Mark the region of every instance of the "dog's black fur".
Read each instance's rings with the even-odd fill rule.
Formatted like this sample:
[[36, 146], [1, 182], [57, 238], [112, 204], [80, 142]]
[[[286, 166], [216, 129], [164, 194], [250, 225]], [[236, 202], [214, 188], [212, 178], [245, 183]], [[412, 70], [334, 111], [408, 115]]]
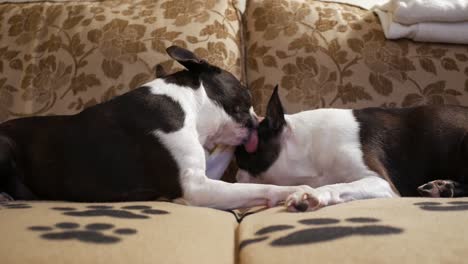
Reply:
[[[360, 141], [365, 162], [368, 167], [390, 183], [396, 192], [403, 196], [424, 196], [447, 197], [468, 196], [468, 108], [461, 106], [419, 106], [408, 108], [368, 108], [353, 110], [353, 114], [360, 127], [359, 131]], [[279, 138], [286, 124], [284, 119], [283, 110], [276, 87], [268, 104], [267, 113], [264, 120], [260, 122], [258, 132], [259, 144], [256, 152], [248, 153], [243, 146], [237, 146], [236, 151], [236, 160], [239, 168], [246, 171], [254, 177], [268, 170], [277, 159], [281, 150]]]
[[[368, 108], [352, 111], [360, 125], [360, 138], [364, 151], [364, 155], [368, 165], [373, 166], [373, 161], [380, 163], [379, 167], [384, 167], [389, 180], [402, 196], [417, 196], [422, 193], [418, 192], [418, 187], [428, 182], [440, 179], [452, 180], [464, 184], [468, 183], [468, 108], [460, 106], [418, 106], [420, 107], [387, 109], [379, 108]], [[454, 194], [461, 194], [461, 191]]]
[[[63, 200], [86, 202], [153, 200], [161, 197], [175, 199], [183, 195], [179, 177], [179, 169], [175, 159], [169, 151], [151, 131], [176, 132], [183, 127], [186, 114], [179, 103], [168, 96], [152, 93], [149, 87], [141, 87], [106, 102], [90, 107], [75, 115], [65, 116], [30, 117], [8, 121], [0, 125], [0, 192], [6, 192], [15, 199], [30, 199]], [[167, 49], [168, 54], [188, 69], [168, 75], [160, 67], [157, 73], [168, 83], [174, 83], [184, 89], [198, 89], [202, 83], [209, 98], [222, 107], [239, 123], [252, 127], [255, 121], [250, 115], [251, 99], [247, 89], [230, 73], [199, 59], [189, 51], [174, 46]]]

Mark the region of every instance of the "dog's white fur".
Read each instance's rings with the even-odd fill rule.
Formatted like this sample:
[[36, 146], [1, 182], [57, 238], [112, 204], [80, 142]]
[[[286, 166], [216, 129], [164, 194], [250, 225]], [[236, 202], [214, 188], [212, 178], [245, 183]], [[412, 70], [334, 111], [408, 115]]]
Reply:
[[254, 178], [245, 171], [239, 170], [237, 177], [238, 182], [249, 183], [264, 183], [280, 185], [291, 185], [306, 184], [316, 189], [305, 191], [300, 191], [288, 197], [286, 205], [297, 204], [304, 200], [309, 201], [309, 211], [325, 206], [360, 199], [391, 197], [397, 196], [390, 187], [389, 183], [365, 165], [359, 137], [359, 125], [351, 110], [341, 109], [318, 109], [303, 112], [292, 115], [285, 115], [286, 125], [281, 136], [281, 151], [278, 158], [268, 170]]
[[[307, 186], [278, 186], [258, 184], [228, 183], [208, 178], [206, 172], [205, 148], [213, 148], [216, 144], [239, 145], [248, 135], [249, 131], [233, 120], [222, 108], [210, 100], [202, 86], [198, 89], [193, 89], [186, 87], [179, 87], [173, 84], [167, 83], [162, 79], [157, 79], [144, 85], [152, 87], [151, 91], [155, 94], [163, 94], [172, 98], [180, 104], [185, 114], [185, 119], [183, 128], [175, 132], [167, 133], [160, 131], [154, 131], [153, 134], [160, 139], [176, 160], [180, 170], [180, 181], [184, 195], [173, 202], [191, 205], [224, 209], [247, 207], [267, 204], [272, 206], [285, 199], [291, 194], [296, 192], [313, 191]], [[215, 169], [214, 178], [220, 178], [224, 170]], [[232, 148], [227, 148], [222, 152], [228, 156], [232, 157]], [[230, 159], [224, 161], [229, 164]]]

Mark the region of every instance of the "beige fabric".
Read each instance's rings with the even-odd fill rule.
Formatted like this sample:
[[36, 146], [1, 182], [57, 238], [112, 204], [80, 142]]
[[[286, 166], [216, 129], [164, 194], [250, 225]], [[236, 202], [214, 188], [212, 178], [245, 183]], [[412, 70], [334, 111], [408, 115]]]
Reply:
[[246, 4], [247, 0], [236, 0], [233, 2], [237, 9], [242, 13], [244, 13], [246, 8]]
[[57, 202], [13, 202], [0, 204], [0, 232], [3, 238], [0, 244], [0, 254], [3, 263], [156, 263], [236, 263], [290, 263], [308, 263], [312, 260], [324, 263], [463, 263], [466, 258], [466, 239], [468, 232], [465, 227], [468, 217], [468, 199], [438, 199], [403, 198], [363, 200], [327, 207], [314, 212], [302, 213], [287, 213], [281, 206], [264, 211], [260, 207], [247, 210], [236, 210], [234, 214], [241, 223], [237, 225], [236, 218], [230, 213], [205, 208], [191, 207], [161, 202], [107, 203], [92, 204]]
[[317, 1], [328, 2], [333, 2], [337, 3], [346, 4], [357, 6], [366, 9], [370, 9], [377, 5], [381, 5], [386, 3], [390, 1], [388, 0], [319, 0]]
[[91, 2], [100, 2], [103, 0], [0, 0], [0, 3], [28, 3], [37, 2], [41, 3], [48, 2], [78, 2], [82, 3]]
[[207, 60], [241, 77], [239, 27], [239, 15], [231, 1], [211, 0], [169, 0], [165, 1], [147, 0], [134, 1], [126, 0], [109, 0], [98, 2], [58, 2], [0, 4], [0, 122], [6, 119], [31, 115], [70, 114], [123, 93], [154, 78], [154, 66], [161, 62], [168, 72], [182, 68], [165, 54], [165, 48], [173, 44], [186, 47]]
[[[244, 47], [247, 52], [247, 75], [258, 112], [263, 113], [274, 84], [279, 83], [288, 113], [319, 107], [408, 106], [424, 103], [468, 103], [468, 50], [467, 46], [431, 45], [406, 41], [385, 41], [378, 19], [371, 12], [347, 5], [306, 0], [250, 0], [244, 18], [248, 36], [241, 46], [239, 20], [235, 7], [242, 9], [243, 1], [157, 0], [109, 0], [85, 2], [80, 1], [9, 4], [0, 4], [0, 121], [21, 116], [75, 113], [90, 105], [107, 100], [141, 84], [153, 77], [155, 64], [162, 63], [168, 72], [180, 67], [164, 55], [164, 48], [174, 43], [194, 50], [198, 55], [242, 77], [241, 62]], [[300, 214], [285, 213], [281, 207], [265, 210], [257, 208], [227, 212], [158, 202], [97, 204], [46, 202], [14, 202], [0, 205], [0, 263], [8, 263], [218, 263], [394, 263], [460, 263], [466, 260], [468, 199], [393, 199], [360, 201], [325, 208], [315, 212]], [[438, 202], [434, 205], [415, 205], [416, 202]], [[232, 181], [234, 167], [232, 163], [229, 170]]]
[[309, 213], [288, 213], [279, 207], [245, 217], [238, 230], [240, 245], [240, 264], [257, 263], [370, 263], [465, 263], [468, 256], [467, 245], [468, 230], [465, 226], [468, 221], [468, 199], [382, 199], [364, 200], [328, 207]]
[[389, 41], [385, 39], [379, 20], [372, 12], [348, 5], [308, 0], [289, 1], [271, 0], [253, 0], [248, 2], [246, 13], [246, 21], [248, 34], [247, 47], [247, 75], [249, 84], [253, 92], [256, 110], [264, 114], [267, 101], [275, 84], [280, 84], [280, 94], [288, 113], [322, 107], [356, 108], [374, 106], [412, 106], [422, 104], [468, 104], [468, 47], [464, 45], [448, 45], [416, 43], [407, 40]]
[[[161, 202], [116, 203], [110, 204], [88, 204], [53, 202], [16, 202], [0, 205], [0, 232], [2, 236], [0, 243], [1, 264], [25, 263], [46, 264], [119, 263], [197, 263], [230, 264], [235, 262], [235, 230], [237, 222], [231, 213], [204, 208], [191, 207]], [[95, 206], [107, 206], [111, 208], [101, 209]]]

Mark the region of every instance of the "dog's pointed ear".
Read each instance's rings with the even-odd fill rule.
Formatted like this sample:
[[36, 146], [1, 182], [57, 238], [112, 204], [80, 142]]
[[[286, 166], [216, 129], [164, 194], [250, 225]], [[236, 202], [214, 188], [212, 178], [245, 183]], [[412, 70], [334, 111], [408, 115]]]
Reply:
[[278, 85], [276, 85], [270, 99], [268, 103], [266, 115], [270, 128], [276, 130], [282, 128], [286, 123], [284, 116], [284, 112], [279, 95], [278, 90]]
[[186, 68], [191, 71], [199, 71], [208, 64], [207, 63], [207, 62], [198, 58], [197, 57], [194, 53], [186, 49], [174, 45], [167, 48], [166, 51], [170, 57], [176, 60]]
[[167, 73], [161, 64], [157, 64], [156, 66], [155, 73], [155, 77], [158, 78], [163, 78], [168, 75]]

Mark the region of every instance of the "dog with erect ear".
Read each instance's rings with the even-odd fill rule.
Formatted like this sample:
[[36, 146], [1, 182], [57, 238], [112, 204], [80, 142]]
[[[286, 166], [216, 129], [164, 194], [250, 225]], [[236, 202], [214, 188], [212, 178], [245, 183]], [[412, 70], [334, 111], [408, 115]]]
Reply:
[[[274, 205], [293, 193], [307, 190], [307, 186], [282, 186], [247, 184], [231, 184], [207, 177], [207, 170], [212, 178], [219, 178], [223, 169], [206, 170], [205, 150], [219, 145], [232, 146], [243, 144], [248, 151], [255, 151], [257, 147], [257, 118], [253, 110], [249, 91], [230, 73], [199, 58], [189, 50], [176, 46], [172, 46], [166, 49], [169, 56], [184, 66], [185, 70], [167, 74], [161, 66], [156, 68], [157, 78], [138, 88], [107, 101], [88, 108], [74, 115], [66, 115], [19, 118], [0, 124], [0, 192], [5, 199], [19, 199], [62, 200], [84, 202], [142, 201], [164, 199], [190, 205], [226, 209], [263, 205]], [[224, 157], [232, 155], [232, 147], [221, 151]]]
[[243, 146], [238, 146], [235, 155], [239, 169], [236, 180], [241, 183], [270, 184], [289, 186], [303, 184], [314, 188], [307, 191], [300, 191], [288, 197], [286, 203], [289, 210], [313, 210], [329, 205], [355, 200], [373, 198], [388, 198], [402, 196], [452, 197], [468, 196], [468, 108], [460, 106], [422, 106], [407, 108], [368, 108], [352, 110], [348, 109], [316, 109], [289, 115], [284, 114], [277, 87], [275, 87], [268, 104], [265, 118], [260, 123], [258, 129], [258, 143], [256, 151], [249, 151]]

